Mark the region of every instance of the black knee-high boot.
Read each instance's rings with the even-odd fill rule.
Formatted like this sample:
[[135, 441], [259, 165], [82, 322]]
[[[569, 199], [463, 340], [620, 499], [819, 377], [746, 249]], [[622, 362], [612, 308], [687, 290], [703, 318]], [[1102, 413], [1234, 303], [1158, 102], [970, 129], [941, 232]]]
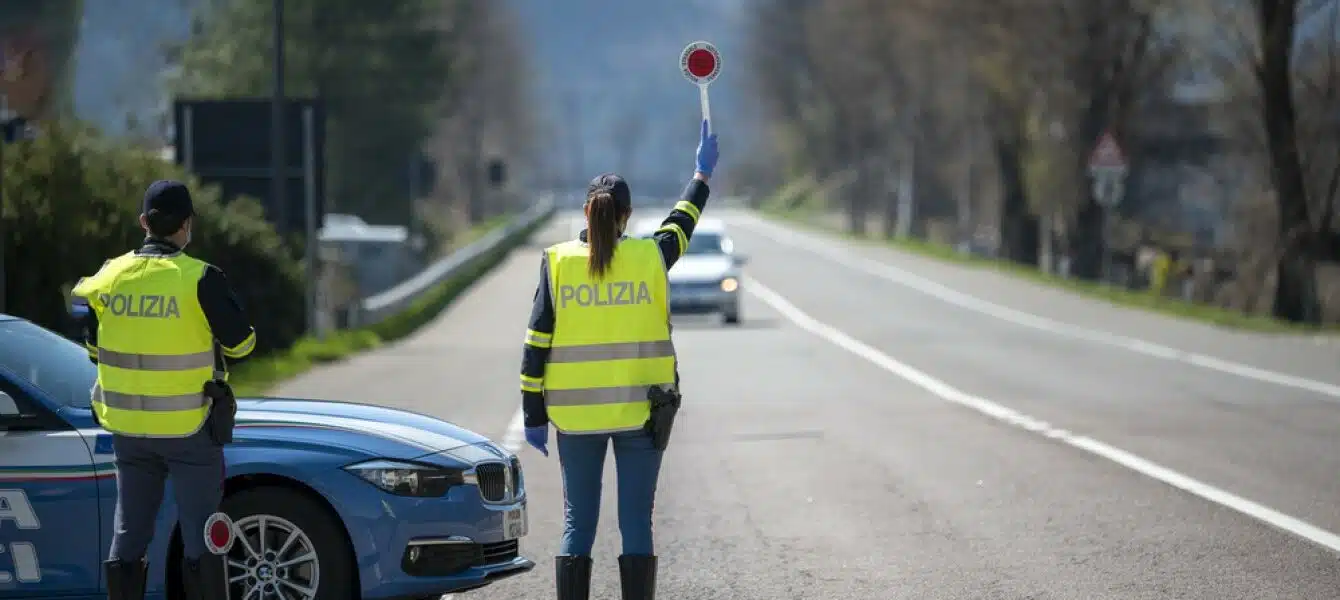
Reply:
[[109, 560], [104, 563], [104, 571], [109, 600], [143, 600], [144, 596], [147, 571], [147, 563], [143, 560], [131, 561]]
[[655, 596], [657, 563], [657, 557], [650, 555], [625, 555], [619, 557], [620, 574], [623, 600], [654, 600]]
[[555, 560], [555, 576], [557, 595], [557, 600], [589, 600], [592, 568], [592, 559], [587, 556], [557, 556]]
[[190, 600], [228, 600], [229, 587], [226, 575], [226, 562], [224, 556], [206, 553], [196, 560], [184, 559], [182, 563], [183, 582], [186, 592], [186, 597]]

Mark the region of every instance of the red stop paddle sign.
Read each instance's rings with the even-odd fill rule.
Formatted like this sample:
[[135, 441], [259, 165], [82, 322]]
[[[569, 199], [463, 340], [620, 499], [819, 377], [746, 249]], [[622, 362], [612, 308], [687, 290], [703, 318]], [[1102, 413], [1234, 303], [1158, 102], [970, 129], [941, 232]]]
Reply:
[[203, 533], [208, 551], [215, 555], [224, 555], [229, 552], [235, 540], [233, 523], [226, 513], [216, 512], [210, 516], [206, 522]]
[[721, 69], [721, 58], [719, 53], [713, 45], [704, 41], [697, 41], [686, 46], [681, 55], [681, 69], [685, 77], [690, 81], [701, 86], [709, 84], [717, 78]]
[[710, 52], [704, 49], [696, 49], [689, 53], [687, 64], [687, 68], [690, 74], [699, 79], [706, 78], [713, 74], [716, 69], [716, 57]]

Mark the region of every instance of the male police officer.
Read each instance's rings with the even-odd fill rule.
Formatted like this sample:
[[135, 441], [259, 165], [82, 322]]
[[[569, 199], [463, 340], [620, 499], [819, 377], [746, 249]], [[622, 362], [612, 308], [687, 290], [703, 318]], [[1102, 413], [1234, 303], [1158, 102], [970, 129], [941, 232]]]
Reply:
[[224, 418], [230, 428], [234, 404], [210, 415], [219, 399], [204, 392], [207, 383], [215, 390], [226, 376], [225, 358], [238, 360], [251, 352], [257, 338], [221, 270], [182, 253], [191, 238], [194, 213], [190, 193], [182, 182], [157, 181], [146, 190], [140, 224], [148, 234], [141, 248], [107, 261], [95, 275], [81, 280], [72, 292], [76, 303], [86, 303], [85, 337], [90, 356], [98, 365], [98, 381], [92, 392], [92, 404], [99, 423], [112, 433], [118, 471], [118, 492], [114, 535], [105, 571], [110, 600], [139, 600], [144, 596], [147, 567], [145, 558], [168, 475], [173, 478], [184, 558], [183, 587], [189, 597], [199, 600], [227, 600], [224, 559], [206, 552], [204, 533], [206, 521], [220, 506], [224, 473], [223, 446], [230, 434], [210, 426], [212, 417]]

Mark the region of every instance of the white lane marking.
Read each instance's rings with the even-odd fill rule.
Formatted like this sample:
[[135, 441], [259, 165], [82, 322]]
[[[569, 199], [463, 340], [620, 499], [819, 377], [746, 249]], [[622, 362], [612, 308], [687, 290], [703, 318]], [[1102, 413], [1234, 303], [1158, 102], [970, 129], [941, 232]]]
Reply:
[[1051, 438], [1105, 459], [1209, 501], [1226, 507], [1340, 553], [1340, 536], [1298, 519], [1177, 472], [1100, 441], [1068, 431], [986, 399], [969, 394], [895, 359], [831, 326], [814, 319], [774, 291], [746, 275], [745, 289], [766, 303], [795, 325], [917, 386], [946, 401], [969, 408], [1007, 424]]
[[1180, 362], [1235, 376], [1316, 393], [1340, 400], [1340, 385], [1282, 373], [1178, 349], [1134, 338], [1086, 328], [1050, 319], [989, 302], [887, 264], [832, 247], [807, 236], [763, 221], [757, 217], [741, 216], [754, 232], [779, 244], [804, 249], [820, 256], [966, 309], [1018, 325], [1062, 336], [1106, 345], [1161, 359]]
[[520, 450], [524, 441], [524, 414], [521, 408], [518, 408], [508, 425], [504, 433], [501, 444], [511, 452], [515, 453]]

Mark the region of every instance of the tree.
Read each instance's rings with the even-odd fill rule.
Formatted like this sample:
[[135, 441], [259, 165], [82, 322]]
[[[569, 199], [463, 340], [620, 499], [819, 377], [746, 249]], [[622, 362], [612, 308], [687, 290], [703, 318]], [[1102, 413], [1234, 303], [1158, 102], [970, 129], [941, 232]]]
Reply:
[[[1334, 16], [1321, 33], [1323, 53], [1304, 54], [1316, 44], [1299, 44], [1300, 25], [1324, 10], [1334, 13], [1340, 9], [1335, 3], [1297, 0], [1256, 0], [1254, 4], [1259, 58], [1255, 66], [1259, 85], [1261, 120], [1265, 134], [1270, 176], [1278, 211], [1279, 250], [1273, 311], [1278, 318], [1307, 323], [1319, 323], [1321, 314], [1317, 288], [1317, 263], [1326, 253], [1326, 238], [1335, 231], [1336, 186], [1340, 171], [1334, 148], [1337, 118], [1334, 111], [1337, 73], [1334, 60], [1338, 30]], [[1322, 66], [1320, 81], [1304, 72], [1303, 58], [1311, 58]], [[1322, 109], [1309, 115], [1301, 100], [1311, 98]], [[1313, 171], [1315, 183], [1309, 183], [1309, 171]], [[1309, 136], [1306, 131], [1325, 132]]]
[[516, 33], [516, 21], [503, 4], [457, 0], [447, 4], [443, 11], [440, 27], [449, 38], [454, 76], [449, 79], [431, 148], [451, 166], [446, 172], [452, 175], [444, 184], [463, 200], [456, 208], [469, 222], [477, 223], [501, 213], [504, 204], [485, 186], [484, 176], [489, 158], [505, 158], [511, 172], [521, 171], [517, 166], [536, 161], [532, 152], [538, 125], [529, 104], [530, 80], [524, 47]]
[[[489, 53], [471, 53], [470, 45], [479, 40], [481, 30], [505, 39], [509, 33], [489, 17], [492, 3], [422, 0], [286, 0], [286, 86], [288, 95], [318, 97], [326, 106], [328, 118], [328, 192], [333, 206], [375, 222], [403, 224], [410, 222], [413, 209], [409, 198], [409, 162], [437, 133], [447, 118], [467, 112], [463, 101], [481, 94], [476, 75], [492, 67]], [[270, 0], [238, 0], [213, 4], [202, 17], [200, 32], [180, 50], [177, 91], [194, 96], [263, 96], [271, 93], [272, 17]], [[489, 112], [480, 127], [516, 115], [520, 103], [513, 90], [494, 87], [488, 91], [511, 96], [480, 98], [481, 102], [504, 107], [511, 113]], [[444, 165], [459, 165], [461, 156], [433, 156]]]
[[1235, 127], [1235, 134], [1269, 186], [1274, 215], [1257, 212], [1256, 219], [1272, 218], [1276, 236], [1257, 252], [1273, 263], [1275, 284], [1270, 310], [1277, 318], [1306, 323], [1319, 323], [1322, 314], [1318, 292], [1317, 269], [1319, 261], [1340, 259], [1335, 242], [1338, 233], [1336, 211], [1340, 173], [1337, 146], [1340, 142], [1340, 119], [1334, 110], [1340, 95], [1340, 3], [1333, 0], [1254, 0], [1244, 4], [1202, 3], [1198, 17], [1219, 26], [1229, 44], [1211, 54], [1216, 74], [1239, 100], [1224, 118]]
[[[4, 154], [3, 197], [8, 209], [3, 216], [3, 254], [8, 260], [5, 310], [61, 332], [67, 324], [69, 301], [63, 296], [80, 277], [94, 274], [107, 258], [120, 255], [144, 239], [138, 224], [139, 206], [134, 201], [153, 180], [180, 179], [191, 184], [198, 218], [190, 253], [219, 267], [242, 284], [236, 289], [244, 306], [265, 308], [253, 311], [261, 352], [289, 347], [303, 332], [305, 320], [299, 264], [285, 252], [279, 235], [261, 218], [259, 205], [246, 199], [221, 206], [216, 188], [202, 188], [178, 167], [152, 153], [117, 140], [102, 138], [76, 123], [50, 122], [38, 139], [11, 144]], [[69, 240], [76, 243], [51, 244], [49, 240]]]
[[[785, 156], [784, 167], [841, 184], [835, 198], [846, 212], [850, 230], [864, 231], [867, 212], [882, 207], [886, 234], [916, 228], [892, 226], [899, 217], [898, 204], [915, 206], [915, 225], [952, 216], [970, 226], [972, 206], [993, 208], [997, 225], [1006, 231], [1006, 256], [1032, 262], [1037, 246], [1028, 249], [1030, 216], [1057, 214], [1073, 231], [1072, 239], [1101, 240], [1102, 227], [1084, 172], [1087, 152], [1104, 128], [1126, 134], [1142, 90], [1162, 76], [1171, 49], [1153, 34], [1153, 24], [1162, 0], [1095, 0], [1080, 3], [1046, 0], [953, 3], [918, 0], [892, 2], [873, 0], [774, 0], [759, 3], [753, 23], [751, 56], [760, 97], [768, 99], [769, 132]], [[1096, 275], [1100, 245], [1081, 246], [1077, 261], [1081, 274]], [[976, 197], [982, 181], [993, 182], [999, 200], [991, 203]], [[994, 175], [979, 166], [996, 164]]]

